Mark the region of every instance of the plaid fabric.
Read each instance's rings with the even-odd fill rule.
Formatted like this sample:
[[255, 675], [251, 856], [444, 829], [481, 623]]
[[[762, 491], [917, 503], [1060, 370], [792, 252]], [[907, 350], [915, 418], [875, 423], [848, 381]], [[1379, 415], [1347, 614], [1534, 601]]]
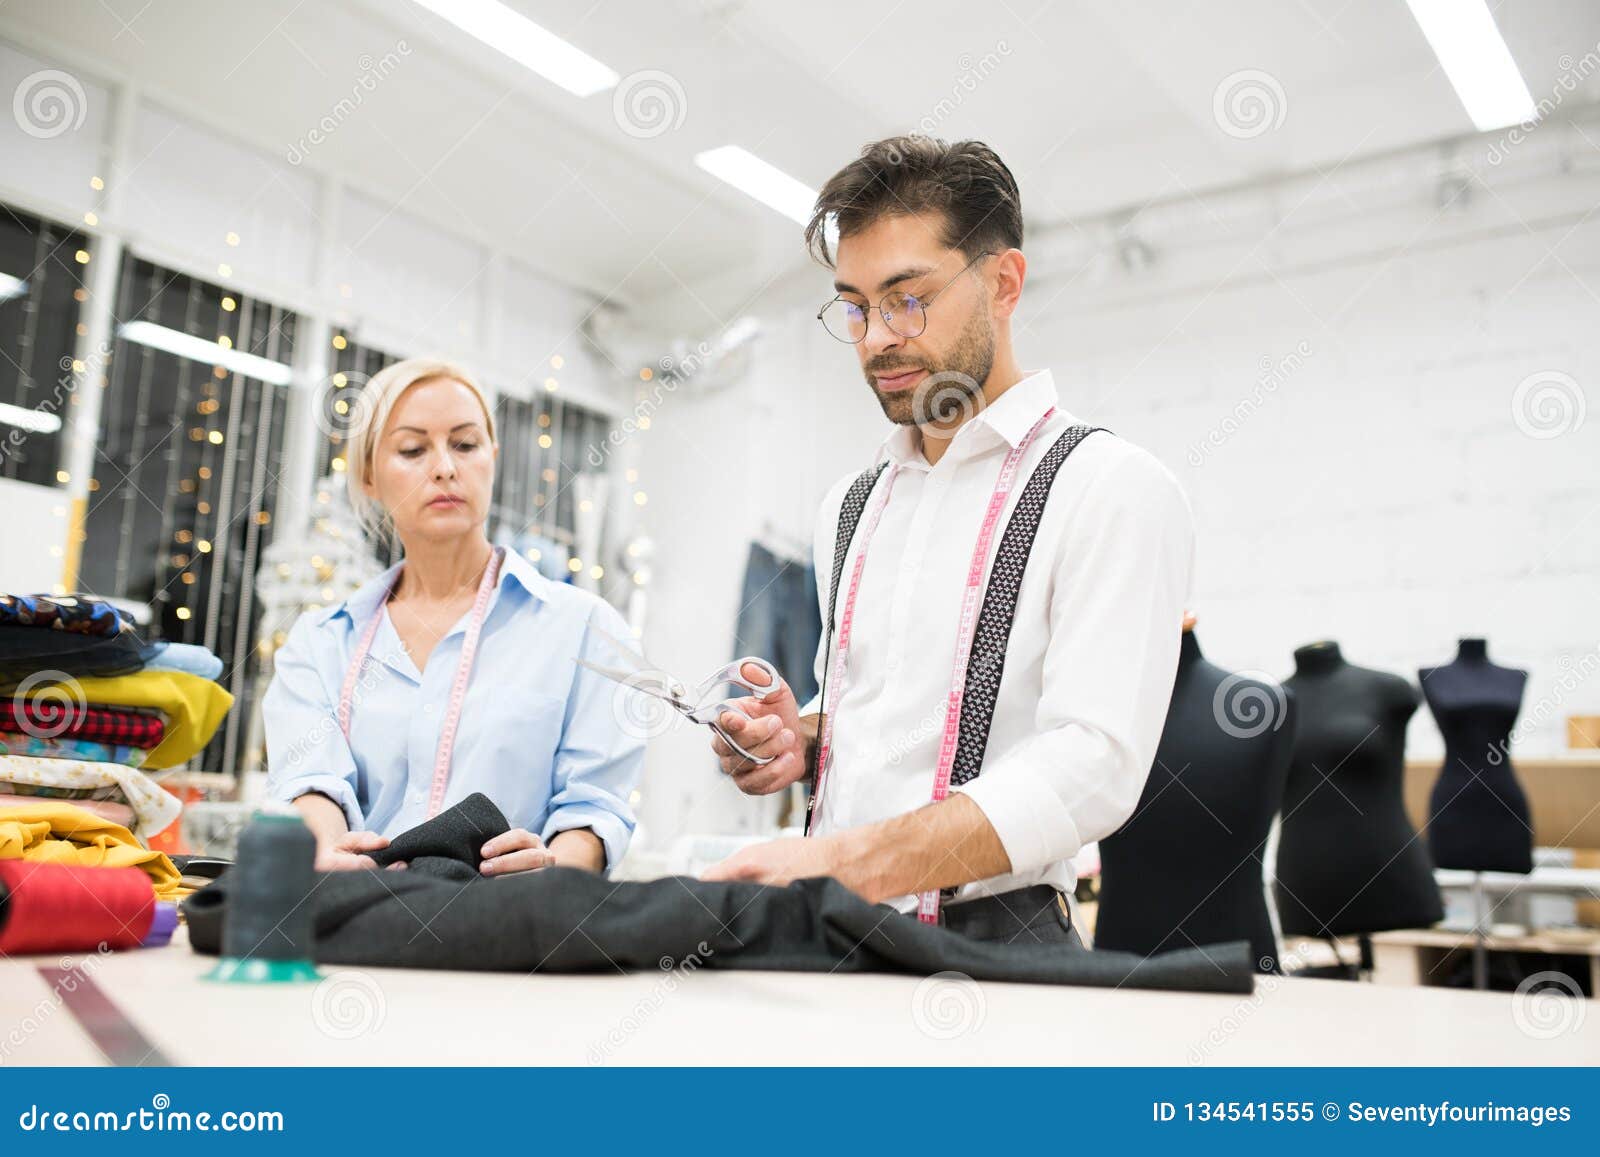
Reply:
[[18, 595], [0, 594], [0, 624], [46, 628], [79, 634], [106, 637], [115, 636], [131, 623], [131, 619], [109, 603], [91, 599], [82, 599], [72, 596]]
[[123, 709], [11, 698], [0, 700], [0, 730], [50, 738], [60, 737], [147, 749], [157, 747], [164, 737], [165, 723], [162, 716]]

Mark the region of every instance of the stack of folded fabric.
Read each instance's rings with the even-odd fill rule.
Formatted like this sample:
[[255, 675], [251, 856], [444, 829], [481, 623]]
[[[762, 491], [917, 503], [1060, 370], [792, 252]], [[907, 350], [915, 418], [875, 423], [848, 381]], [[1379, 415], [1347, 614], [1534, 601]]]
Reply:
[[0, 752], [0, 805], [63, 798], [146, 839], [171, 824], [181, 809], [179, 802], [139, 769], [167, 769], [186, 762], [206, 747], [232, 704], [232, 696], [215, 681], [222, 671], [221, 661], [203, 646], [140, 642], [128, 617], [106, 602], [86, 598], [0, 595]]

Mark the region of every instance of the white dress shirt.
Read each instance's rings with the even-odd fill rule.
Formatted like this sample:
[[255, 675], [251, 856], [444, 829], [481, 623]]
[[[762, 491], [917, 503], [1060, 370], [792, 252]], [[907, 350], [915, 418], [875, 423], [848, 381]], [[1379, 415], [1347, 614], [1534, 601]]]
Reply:
[[[1193, 561], [1193, 516], [1174, 476], [1147, 452], [1109, 433], [1096, 433], [1082, 442], [1062, 464], [1044, 510], [1019, 596], [982, 773], [961, 787], [991, 822], [1012, 864], [1012, 873], [963, 886], [953, 903], [1042, 883], [1070, 892], [1076, 880], [1070, 859], [1083, 845], [1112, 833], [1133, 813], [1153, 761], [1172, 693]], [[845, 689], [835, 712], [832, 759], [812, 831], [823, 834], [884, 820], [930, 803], [968, 564], [1005, 455], [1058, 399], [1051, 374], [1029, 374], [957, 431], [937, 465], [928, 465], [915, 426], [896, 427], [882, 450], [899, 472], [873, 539], [858, 593]], [[814, 548], [822, 615], [826, 619], [838, 516], [854, 473], [831, 487], [816, 524]], [[990, 562], [1028, 477], [1056, 439], [1079, 420], [1058, 408], [1023, 457], [991, 546]], [[839, 614], [867, 523], [863, 517], [840, 580]], [[828, 653], [825, 637], [814, 665], [819, 685]], [[892, 903], [908, 912], [917, 898], [907, 895]], [[801, 714], [820, 711], [820, 695]]]

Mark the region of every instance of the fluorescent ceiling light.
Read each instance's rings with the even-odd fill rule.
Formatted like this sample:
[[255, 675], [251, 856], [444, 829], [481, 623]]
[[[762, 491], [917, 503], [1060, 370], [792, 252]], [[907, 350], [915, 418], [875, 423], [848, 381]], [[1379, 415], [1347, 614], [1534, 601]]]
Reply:
[[576, 96], [585, 97], [615, 87], [621, 78], [615, 71], [498, 0], [414, 0], [417, 4]]
[[37, 433], [49, 434], [59, 431], [63, 422], [58, 414], [44, 411], [28, 409], [0, 402], [0, 423], [6, 424]]
[[28, 290], [27, 282], [0, 272], [0, 300], [4, 300], [25, 295]]
[[1485, 132], [1538, 119], [1533, 100], [1484, 0], [1406, 0], [1412, 12], [1477, 130]]
[[220, 365], [233, 371], [277, 385], [290, 385], [293, 373], [289, 365], [230, 348], [226, 348], [214, 342], [144, 321], [122, 323], [118, 334], [127, 340], [207, 364]]
[[800, 224], [805, 224], [810, 218], [818, 193], [791, 176], [739, 146], [729, 145], [698, 153], [694, 159], [699, 167]]

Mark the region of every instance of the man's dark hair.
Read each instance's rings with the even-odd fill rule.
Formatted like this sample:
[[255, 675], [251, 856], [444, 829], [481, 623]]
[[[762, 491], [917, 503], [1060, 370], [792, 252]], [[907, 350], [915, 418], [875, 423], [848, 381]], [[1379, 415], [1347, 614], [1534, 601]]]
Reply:
[[925, 136], [905, 135], [868, 143], [854, 160], [829, 179], [819, 195], [805, 231], [806, 245], [818, 261], [832, 269], [834, 262], [825, 233], [830, 216], [836, 220], [839, 238], [846, 237], [885, 217], [936, 211], [944, 215], [944, 242], [970, 259], [984, 252], [997, 252], [1022, 246], [1023, 224], [1018, 187], [1010, 170], [991, 148], [979, 141], [946, 142]]

